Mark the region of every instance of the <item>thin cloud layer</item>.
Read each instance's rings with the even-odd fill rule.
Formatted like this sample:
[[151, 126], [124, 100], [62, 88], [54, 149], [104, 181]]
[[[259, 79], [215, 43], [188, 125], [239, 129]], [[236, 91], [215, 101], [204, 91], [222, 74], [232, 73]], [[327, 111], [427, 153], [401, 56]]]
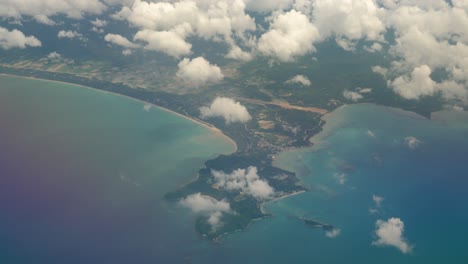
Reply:
[[269, 185], [267, 181], [260, 178], [256, 167], [251, 166], [246, 169], [238, 169], [229, 174], [221, 171], [212, 170], [212, 174], [215, 181], [214, 185], [218, 188], [227, 190], [232, 191], [240, 191], [257, 199], [266, 199], [270, 198], [274, 196], [274, 189]]
[[246, 108], [246, 107], [237, 102], [230, 98], [220, 97], [216, 97], [213, 101], [209, 107], [205, 106], [200, 108], [201, 117], [205, 119], [212, 117], [221, 117], [225, 119], [226, 124], [236, 123], [237, 122], [241, 123], [245, 123], [251, 120], [251, 117]]
[[398, 218], [391, 218], [386, 221], [382, 220], [377, 220], [376, 225], [375, 235], [377, 236], [377, 240], [371, 243], [374, 245], [379, 246], [392, 246], [397, 248], [403, 253], [409, 253], [412, 251], [412, 247], [407, 242], [403, 235], [404, 229], [404, 223]]
[[27, 47], [38, 47], [42, 46], [42, 44], [36, 37], [32, 36], [25, 36], [24, 33], [16, 29], [14, 29], [10, 31], [6, 28], [0, 27], [0, 47], [3, 49], [8, 50], [14, 48], [18, 48], [23, 49]]

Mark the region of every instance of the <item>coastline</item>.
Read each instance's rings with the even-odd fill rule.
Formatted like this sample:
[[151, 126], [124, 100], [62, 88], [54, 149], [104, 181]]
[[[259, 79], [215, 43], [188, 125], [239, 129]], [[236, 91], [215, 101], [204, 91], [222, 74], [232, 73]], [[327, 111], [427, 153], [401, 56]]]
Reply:
[[238, 149], [237, 144], [233, 139], [224, 134], [221, 130], [214, 126], [206, 122], [190, 116], [185, 115], [163, 107], [156, 104], [125, 95], [113, 92], [107, 91], [102, 90], [78, 84], [67, 82], [32, 77], [16, 75], [12, 74], [0, 73], [0, 76], [4, 76], [11, 77], [28, 79], [33, 80], [52, 82], [62, 84], [74, 85], [75, 86], [99, 92], [108, 94], [112, 94], [118, 96], [138, 102], [142, 103], [144, 107], [144, 105], [151, 105], [151, 107], [154, 107], [164, 111], [178, 116], [197, 124], [209, 129], [211, 131], [216, 135], [221, 137], [232, 145], [234, 149], [233, 153], [237, 152]]

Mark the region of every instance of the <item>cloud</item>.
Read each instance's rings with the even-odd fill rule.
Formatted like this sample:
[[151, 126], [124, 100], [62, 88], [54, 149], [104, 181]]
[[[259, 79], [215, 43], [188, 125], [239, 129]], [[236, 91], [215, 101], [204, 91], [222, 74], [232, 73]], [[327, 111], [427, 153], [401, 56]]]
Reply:
[[136, 44], [131, 42], [126, 38], [120, 35], [116, 34], [108, 34], [104, 36], [105, 41], [106, 41], [122, 47], [127, 48], [136, 48], [139, 46]]
[[392, 246], [397, 248], [403, 253], [409, 253], [412, 251], [412, 247], [411, 247], [403, 236], [404, 228], [404, 223], [398, 218], [391, 218], [386, 221], [382, 220], [376, 220], [376, 226], [375, 235], [377, 236], [377, 240], [372, 242], [372, 245], [381, 246]]
[[152, 107], [152, 105], [150, 104], [144, 104], [143, 109], [145, 110], [143, 111], [149, 112]]
[[24, 33], [16, 29], [11, 30], [10, 32], [7, 28], [0, 27], [0, 46], [1, 48], [6, 50], [14, 48], [18, 48], [23, 49], [29, 46], [30, 47], [38, 47], [42, 46], [41, 42], [35, 37], [33, 36], [25, 36]]
[[78, 38], [82, 38], [83, 35], [77, 32], [78, 31], [67, 30], [69, 31], [62, 30], [58, 32], [57, 37], [60, 38], [66, 38], [71, 39]]
[[199, 193], [195, 193], [184, 198], [179, 201], [180, 205], [181, 205], [192, 210], [192, 212], [208, 217], [208, 222], [211, 226], [214, 231], [222, 225], [221, 220], [223, 213], [227, 213], [231, 212], [230, 204], [224, 200], [219, 201], [209, 196]]
[[96, 18], [96, 19], [90, 22], [93, 26], [98, 27], [96, 28], [105, 27], [107, 25], [107, 21]]
[[358, 92], [361, 94], [364, 94], [371, 93], [373, 89], [371, 88], [358, 88], [357, 91]]
[[292, 61], [294, 58], [316, 50], [312, 43], [316, 42], [319, 38], [319, 32], [316, 27], [312, 24], [307, 16], [295, 10], [292, 10], [288, 12], [278, 15], [270, 25], [270, 29], [259, 38], [257, 49], [262, 55], [269, 56], [284, 62]]
[[214, 178], [215, 182], [214, 186], [217, 188], [233, 191], [240, 191], [244, 193], [252, 196], [258, 199], [267, 199], [273, 197], [274, 193], [274, 189], [269, 185], [267, 181], [260, 178], [256, 167], [251, 166], [246, 169], [238, 169], [229, 174], [219, 171], [212, 170], [212, 174]]
[[346, 90], [344, 90], [343, 93], [343, 95], [345, 98], [354, 102], [356, 102], [364, 98], [360, 93], [352, 91]]
[[48, 54], [47, 57], [49, 59], [54, 60], [58, 60], [62, 59], [62, 58], [61, 54], [60, 54], [56, 52], [52, 52]]
[[227, 58], [243, 61], [249, 61], [253, 59], [253, 55], [251, 53], [244, 51], [239, 47], [234, 45], [225, 56]]
[[304, 86], [310, 86], [311, 84], [311, 82], [306, 76], [302, 75], [297, 75], [287, 81], [286, 82], [287, 84], [291, 84], [296, 83], [300, 84]]
[[[459, 102], [465, 105], [468, 103], [468, 84], [468, 64], [465, 59], [468, 55], [468, 17], [466, 7], [460, 0], [451, 4], [443, 0], [433, 0], [431, 1], [403, 1], [397, 4], [392, 1], [386, 1], [384, 5], [386, 9], [382, 16], [387, 28], [391, 28], [395, 36], [395, 44], [390, 46], [389, 54], [392, 61], [385, 77], [388, 81], [388, 86], [405, 99], [418, 99], [423, 96], [431, 96], [441, 93], [447, 101]], [[447, 74], [438, 83], [434, 82], [429, 75], [434, 71], [442, 71]], [[412, 72], [410, 76], [405, 73]]]
[[340, 185], [344, 185], [346, 183], [347, 179], [347, 175], [344, 173], [335, 173], [334, 176]]
[[62, 0], [58, 1], [54, 0], [2, 0], [0, 3], [0, 16], [10, 18], [21, 19], [25, 16], [30, 16], [40, 23], [51, 25], [56, 24], [49, 17], [63, 14], [70, 18], [78, 19], [82, 18], [84, 14], [95, 14], [93, 15], [101, 14], [106, 9], [106, 5], [102, 1], [96, 0], [82, 0], [78, 1], [74, 0]]
[[[248, 39], [245, 34], [256, 29], [255, 21], [245, 11], [245, 3], [241, 0], [210, 0], [198, 1], [184, 0], [169, 2], [149, 2], [137, 0], [129, 7], [125, 6], [117, 13], [112, 17], [119, 19], [128, 21], [132, 26], [140, 29], [134, 36], [134, 40], [141, 40], [147, 43], [147, 49], [163, 52], [171, 56], [178, 57], [190, 54], [192, 45], [186, 40], [191, 37], [220, 42], [224, 42], [232, 47], [239, 43], [243, 43]], [[244, 53], [239, 53], [235, 48], [229, 52], [231, 58], [246, 58]]]
[[144, 49], [157, 51], [165, 53], [170, 56], [177, 58], [181, 56], [190, 54], [192, 45], [186, 41], [184, 36], [172, 31], [159, 31], [145, 30], [141, 30], [134, 35], [134, 40], [138, 40], [143, 41], [147, 43]]
[[341, 230], [337, 228], [333, 228], [332, 230], [328, 231], [326, 231], [325, 235], [330, 238], [336, 238], [339, 234], [340, 236]]
[[404, 139], [405, 144], [411, 149], [413, 150], [419, 147], [422, 143], [420, 140], [413, 136], [409, 136]]
[[247, 9], [258, 12], [263, 12], [265, 13], [277, 10], [283, 10], [287, 9], [292, 6], [292, 5], [294, 1], [292, 0], [278, 0], [274, 1], [268, 0], [248, 0], [246, 1], [247, 7]]
[[374, 202], [376, 207], [381, 207], [381, 203], [383, 202], [384, 198], [380, 196], [376, 195], [373, 195], [372, 198], [373, 202]]
[[382, 11], [374, 0], [350, 0], [346, 1], [338, 0], [315, 0], [313, 3], [313, 22], [324, 39], [331, 36], [336, 36], [337, 40], [341, 40], [342, 44], [351, 45], [353, 41], [362, 39], [371, 40], [383, 40], [383, 34], [386, 30], [384, 22], [379, 18]]
[[178, 65], [178, 70], [176, 74], [177, 77], [187, 83], [196, 87], [210, 83], [216, 83], [221, 81], [225, 77], [222, 73], [220, 68], [216, 65], [210, 64], [207, 60], [202, 57], [198, 57], [191, 60], [187, 58], [183, 59]]
[[423, 65], [415, 68], [412, 72], [410, 77], [400, 76], [390, 83], [390, 85], [396, 93], [406, 99], [417, 99], [422, 96], [428, 96], [434, 94], [436, 89], [436, 83], [430, 78], [431, 70], [427, 65]]
[[226, 124], [235, 123], [235, 122], [244, 123], [248, 122], [251, 118], [251, 117], [246, 108], [246, 107], [237, 102], [232, 99], [223, 97], [216, 97], [213, 101], [209, 107], [205, 106], [200, 108], [201, 117], [205, 119], [205, 118], [216, 117], [221, 117], [225, 119]]

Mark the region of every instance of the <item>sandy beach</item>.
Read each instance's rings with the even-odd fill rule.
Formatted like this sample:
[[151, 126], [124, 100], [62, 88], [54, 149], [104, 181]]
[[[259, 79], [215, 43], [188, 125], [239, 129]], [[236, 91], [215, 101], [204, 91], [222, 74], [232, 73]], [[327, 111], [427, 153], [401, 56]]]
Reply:
[[197, 124], [205, 127], [209, 129], [217, 135], [223, 138], [231, 144], [234, 148], [234, 152], [238, 150], [236, 142], [232, 139], [224, 134], [221, 130], [210, 124], [206, 122], [190, 116], [185, 115], [149, 102], [121, 94], [113, 92], [106, 91], [78, 84], [72, 83], [53, 80], [37, 78], [33, 77], [22, 76], [10, 74], [0, 73], [0, 76], [6, 76], [22, 78], [41, 81], [53, 82], [63, 84], [73, 85], [79, 87], [103, 93], [113, 94], [121, 97], [139, 102], [143, 104], [143, 108], [146, 105], [151, 105], [151, 107], [154, 107], [170, 113], [186, 119]]

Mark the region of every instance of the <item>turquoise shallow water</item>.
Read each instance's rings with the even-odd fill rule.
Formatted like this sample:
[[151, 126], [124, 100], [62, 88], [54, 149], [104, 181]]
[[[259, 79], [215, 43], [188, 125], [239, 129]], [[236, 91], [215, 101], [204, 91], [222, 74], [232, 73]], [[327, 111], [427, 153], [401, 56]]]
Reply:
[[193, 217], [187, 211], [163, 202], [163, 195], [194, 178], [198, 170], [205, 161], [221, 153], [231, 153], [234, 147], [225, 139], [202, 126], [175, 115], [153, 107], [146, 112], [143, 103], [119, 96], [66, 84], [0, 76], [0, 263], [164, 263], [182, 262], [191, 255], [200, 241], [194, 230]]
[[[311, 148], [284, 152], [276, 159], [276, 165], [297, 172], [311, 191], [270, 203], [265, 207], [276, 216], [255, 224], [247, 233], [233, 235], [220, 255], [230, 255], [228, 263], [446, 263], [468, 263], [466, 244], [468, 216], [468, 112], [440, 112], [435, 115], [435, 120], [429, 120], [408, 112], [369, 104], [345, 106], [329, 115], [323, 132], [316, 138], [317, 144]], [[386, 247], [371, 245], [376, 239], [376, 220], [387, 220], [392, 217], [400, 218], [405, 224], [403, 235], [409, 245], [413, 247], [411, 253], [405, 254], [395, 247]], [[333, 225], [342, 231], [336, 238], [328, 238], [322, 230], [312, 229], [297, 220], [298, 216], [310, 217]], [[404, 139], [410, 136], [416, 137], [421, 143], [414, 149], [409, 148]], [[384, 197], [380, 207], [376, 207], [373, 195]], [[370, 213], [370, 209], [378, 209], [376, 213]], [[247, 253], [235, 255], [236, 251]]]
[[[285, 152], [277, 157], [276, 165], [297, 172], [310, 191], [266, 204], [264, 208], [273, 213], [273, 217], [256, 222], [246, 231], [227, 236], [219, 246], [201, 240], [194, 231], [194, 217], [184, 209], [166, 203], [161, 199], [165, 193], [190, 180], [205, 161], [219, 153], [230, 153], [232, 146], [202, 126], [155, 108], [145, 111], [142, 103], [118, 96], [80, 88], [70, 85], [0, 76], [0, 263], [353, 263], [468, 263], [465, 247], [468, 218], [468, 114], [464, 112], [439, 112], [432, 121], [401, 110], [367, 104], [347, 106], [330, 114], [323, 132], [316, 139], [315, 147]], [[400, 218], [405, 224], [404, 236], [413, 248], [412, 253], [404, 254], [394, 247], [374, 247], [376, 220], [386, 220], [392, 217]], [[322, 230], [312, 229], [296, 219], [301, 216], [311, 217], [333, 225], [342, 231], [336, 238], [328, 238]], [[411, 135], [422, 142], [414, 149], [409, 148], [405, 141]], [[380, 207], [375, 206], [372, 195], [384, 197]], [[378, 209], [372, 215], [368, 209]]]

